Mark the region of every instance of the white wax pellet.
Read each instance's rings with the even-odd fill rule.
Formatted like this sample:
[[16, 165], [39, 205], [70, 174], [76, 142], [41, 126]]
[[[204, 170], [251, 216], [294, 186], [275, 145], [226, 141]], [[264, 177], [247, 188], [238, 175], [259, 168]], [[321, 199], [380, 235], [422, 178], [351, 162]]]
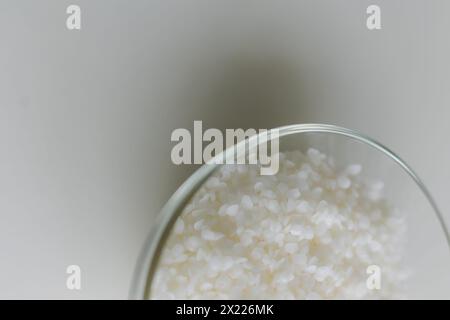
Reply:
[[[339, 163], [319, 150], [310, 148], [305, 154], [299, 151], [280, 153], [280, 167], [277, 175], [261, 177], [259, 165], [222, 165], [197, 192], [185, 207], [176, 221], [163, 249], [161, 259], [152, 284], [151, 298], [194, 299], [329, 299], [391, 298], [399, 292], [404, 273], [399, 264], [406, 231], [405, 219], [384, 199], [384, 185], [382, 181], [368, 183], [361, 174], [362, 165]], [[367, 290], [365, 286], [366, 268], [375, 263], [383, 267], [383, 290]]]

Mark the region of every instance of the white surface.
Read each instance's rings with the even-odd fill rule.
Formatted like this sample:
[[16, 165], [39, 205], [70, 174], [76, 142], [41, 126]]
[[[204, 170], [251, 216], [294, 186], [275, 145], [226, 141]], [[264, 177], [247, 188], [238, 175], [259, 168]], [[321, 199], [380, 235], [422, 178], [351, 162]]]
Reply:
[[[382, 30], [369, 32], [365, 27], [365, 8], [373, 2], [363, 1], [183, 1], [76, 1], [82, 7], [82, 31], [68, 31], [65, 27], [65, 9], [72, 1], [32, 1], [0, 0], [0, 298], [126, 298], [136, 257], [155, 214], [190, 171], [170, 164], [170, 132], [177, 127], [192, 128], [192, 120], [201, 119], [207, 127], [266, 127], [305, 122], [331, 123], [363, 131], [393, 149], [418, 172], [430, 189], [448, 220], [450, 207], [448, 192], [450, 153], [449, 143], [450, 91], [447, 87], [450, 79], [450, 45], [448, 41], [450, 1], [375, 1], [382, 7]], [[76, 263], [82, 267], [82, 291], [67, 291], [65, 267]]]

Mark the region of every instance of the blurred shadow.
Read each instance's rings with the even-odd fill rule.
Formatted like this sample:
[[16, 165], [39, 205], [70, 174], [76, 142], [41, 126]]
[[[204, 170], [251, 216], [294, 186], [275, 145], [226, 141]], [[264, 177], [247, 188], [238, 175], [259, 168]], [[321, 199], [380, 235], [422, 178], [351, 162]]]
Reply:
[[198, 99], [194, 99], [195, 103], [192, 107], [191, 120], [203, 120], [204, 128], [211, 127], [222, 129], [231, 128], [253, 128], [257, 129], [266, 128], [271, 128], [284, 125], [302, 122], [302, 108], [308, 105], [308, 98], [303, 86], [300, 67], [295, 61], [288, 60], [284, 57], [270, 56], [266, 57], [260, 53], [253, 56], [246, 54], [236, 55], [221, 62], [219, 67], [216, 66], [212, 74], [205, 78], [209, 81], [203, 86], [204, 90]]
[[[303, 112], [310, 101], [305, 87], [306, 74], [302, 73], [298, 58], [289, 58], [282, 54], [265, 53], [260, 50], [244, 50], [227, 56], [215, 57], [212, 62], [205, 62], [198, 66], [193, 66], [186, 78], [186, 83], [182, 84], [182, 90], [178, 90], [174, 98], [178, 114], [176, 121], [176, 126], [186, 128], [192, 132], [194, 120], [203, 120], [203, 130], [210, 128], [217, 128], [221, 130], [240, 128], [268, 129], [285, 125], [306, 122]], [[189, 165], [176, 167], [174, 177], [178, 185], [199, 166]]]

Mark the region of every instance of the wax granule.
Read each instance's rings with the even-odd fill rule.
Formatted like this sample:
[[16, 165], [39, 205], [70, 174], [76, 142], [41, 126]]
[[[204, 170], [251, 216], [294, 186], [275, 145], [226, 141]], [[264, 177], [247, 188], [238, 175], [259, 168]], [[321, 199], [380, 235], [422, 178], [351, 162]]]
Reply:
[[[175, 223], [162, 252], [161, 259], [152, 284], [151, 298], [196, 299], [324, 299], [394, 298], [401, 295], [401, 280], [405, 278], [402, 272], [401, 261], [406, 232], [406, 223], [403, 215], [395, 209], [385, 196], [384, 183], [378, 180], [374, 183], [369, 183], [363, 178], [364, 168], [358, 163], [344, 164], [339, 168], [332, 158], [314, 149], [308, 149], [305, 154], [299, 151], [280, 153], [280, 169], [275, 176], [261, 176], [259, 165], [224, 165], [197, 191]], [[378, 265], [383, 276], [380, 290], [371, 290], [365, 285], [368, 277], [367, 268], [372, 265]]]

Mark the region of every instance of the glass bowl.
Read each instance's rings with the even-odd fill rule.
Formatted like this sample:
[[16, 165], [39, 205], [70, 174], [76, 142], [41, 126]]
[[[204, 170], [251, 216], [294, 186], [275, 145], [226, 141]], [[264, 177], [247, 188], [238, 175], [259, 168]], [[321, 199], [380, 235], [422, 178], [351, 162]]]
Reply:
[[[383, 181], [387, 199], [397, 208], [405, 213], [408, 232], [408, 237], [405, 250], [404, 262], [412, 271], [406, 282], [405, 292], [408, 299], [450, 299], [450, 237], [443, 218], [430, 193], [414, 171], [394, 153], [379, 143], [368, 137], [355, 131], [331, 125], [317, 124], [298, 124], [278, 128], [280, 151], [293, 150], [305, 151], [309, 146], [333, 157], [338, 167], [342, 164], [359, 163], [363, 168], [362, 177], [369, 180], [374, 179]], [[166, 240], [176, 219], [181, 213], [186, 204], [199, 188], [221, 164], [205, 164], [186, 180], [172, 196], [160, 212], [143, 247], [135, 269], [130, 292], [130, 299], [146, 299], [150, 297], [152, 281], [158, 266], [158, 262]], [[237, 146], [245, 148], [245, 140]]]

